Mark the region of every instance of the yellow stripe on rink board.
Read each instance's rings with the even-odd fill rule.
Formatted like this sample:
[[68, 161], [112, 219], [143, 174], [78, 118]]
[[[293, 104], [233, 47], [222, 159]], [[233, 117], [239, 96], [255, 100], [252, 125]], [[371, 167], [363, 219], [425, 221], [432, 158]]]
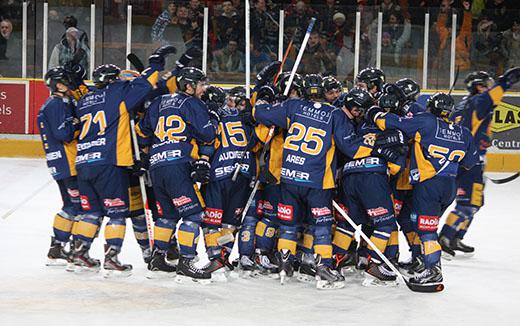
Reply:
[[125, 234], [126, 226], [124, 225], [106, 225], [105, 228], [105, 239], [123, 239]]
[[66, 219], [61, 216], [57, 214], [56, 213], [54, 220], [53, 227], [59, 230], [66, 232], [70, 232], [72, 229], [73, 223], [75, 223], [71, 220]]
[[4, 139], [0, 139], [0, 157], [16, 157], [39, 158], [44, 158], [45, 156], [42, 143], [40, 140], [26, 140]]
[[173, 233], [173, 230], [169, 228], [164, 228], [156, 226], [154, 228], [154, 240], [165, 242], [170, 242], [171, 237]]

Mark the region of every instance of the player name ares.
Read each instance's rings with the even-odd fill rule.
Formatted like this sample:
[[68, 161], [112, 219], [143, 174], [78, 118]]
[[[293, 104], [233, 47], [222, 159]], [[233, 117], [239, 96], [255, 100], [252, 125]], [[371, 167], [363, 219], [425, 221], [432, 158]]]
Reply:
[[51, 152], [46, 154], [46, 157], [47, 161], [51, 161], [53, 160], [62, 158], [62, 156], [61, 151], [54, 151], [56, 152]]
[[289, 154], [286, 159], [285, 161], [288, 162], [300, 165], [304, 165], [306, 160], [305, 157], [295, 155], [291, 154]]
[[106, 144], [106, 138], [101, 138], [90, 142], [84, 143], [78, 143], [77, 146], [77, 150], [80, 151], [86, 150], [91, 148], [94, 147], [101, 146], [105, 146]]
[[167, 150], [169, 151], [164, 151], [155, 154], [150, 157], [150, 164], [152, 165], [158, 162], [166, 160], [169, 161], [178, 159], [182, 157], [182, 153], [181, 150]]
[[305, 172], [287, 169], [288, 168], [282, 168], [281, 171], [281, 176], [282, 176], [293, 179], [305, 180], [309, 180], [310, 176], [310, 174]]

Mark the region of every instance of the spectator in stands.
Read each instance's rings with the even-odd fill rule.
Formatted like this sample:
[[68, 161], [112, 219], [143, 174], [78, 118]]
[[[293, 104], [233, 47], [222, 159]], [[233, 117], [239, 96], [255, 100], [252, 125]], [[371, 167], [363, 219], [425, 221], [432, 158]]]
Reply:
[[386, 22], [384, 18], [383, 32], [390, 34], [390, 41], [392, 46], [393, 52], [393, 61], [396, 65], [400, 63], [400, 59], [401, 53], [403, 49], [409, 40], [411, 32], [411, 25], [409, 20], [404, 18], [398, 11], [387, 12]]
[[296, 2], [294, 8], [290, 8], [286, 19], [285, 24], [287, 28], [292, 29], [296, 31], [294, 44], [301, 44], [310, 20], [312, 16], [312, 10], [307, 8], [306, 2], [300, 0]]
[[243, 53], [238, 50], [238, 43], [236, 39], [231, 39], [226, 47], [220, 50], [214, 51], [213, 56], [214, 54], [213, 67], [214, 71], [219, 72], [244, 72], [244, 66]]
[[463, 0], [462, 3], [463, 8], [462, 15], [463, 15], [462, 22], [460, 29], [456, 38], [456, 66], [462, 71], [470, 70], [471, 66], [470, 53], [472, 41], [471, 28], [472, 30], [472, 19], [471, 4], [470, 0]]
[[234, 37], [243, 35], [243, 30], [240, 17], [236, 11], [231, 1], [224, 1], [222, 4], [223, 11], [221, 15], [217, 17], [216, 32], [217, 41], [218, 41], [217, 47], [221, 48], [227, 45], [230, 39]]
[[85, 70], [88, 75], [90, 50], [89, 48], [84, 46], [84, 44], [80, 42], [80, 33], [78, 29], [74, 27], [69, 27], [66, 32], [66, 37], [59, 42], [53, 49], [49, 62], [49, 69], [58, 66], [63, 66], [71, 61], [75, 64], [80, 64]]
[[174, 23], [176, 19], [176, 15], [177, 7], [173, 1], [169, 1], [167, 5], [166, 9], [158, 16], [153, 26], [152, 25], [151, 37], [153, 41], [162, 43], [160, 45], [165, 45], [169, 43], [164, 39], [164, 32], [167, 26]]
[[267, 11], [267, 8], [265, 0], [257, 0], [254, 5], [254, 9], [251, 10], [251, 23], [250, 27], [258, 41], [262, 43], [265, 43], [267, 22], [271, 19], [270, 15]]
[[[66, 31], [69, 27], [73, 27], [77, 29], [79, 34], [79, 42], [83, 45], [87, 47], [89, 47], [88, 36], [86, 32], [78, 27], [78, 21], [75, 16], [71, 15], [69, 15], [64, 18], [63, 25]], [[62, 36], [63, 40], [66, 36], [65, 32]]]
[[448, 41], [451, 35], [451, 30], [452, 22], [451, 24], [452, 15], [451, 0], [442, 0], [440, 7], [438, 10], [436, 20], [435, 18], [432, 30], [433, 34], [431, 35], [430, 42], [434, 54], [433, 69], [444, 70], [449, 63], [449, 52]]
[[328, 35], [332, 45], [336, 51], [336, 54], [344, 45], [345, 41], [345, 37], [349, 37], [350, 31], [346, 23], [346, 18], [344, 14], [340, 12], [338, 12], [333, 15], [333, 24], [329, 30], [324, 30]]
[[502, 34], [497, 33], [497, 27], [487, 16], [482, 15], [477, 26], [477, 33], [473, 35], [473, 42], [471, 56], [471, 61], [475, 70], [482, 70], [490, 72], [492, 75], [502, 70], [505, 65], [505, 60], [503, 52], [502, 54], [503, 47], [501, 46]]
[[251, 49], [250, 58], [251, 71], [254, 72], [259, 72], [265, 65], [269, 63], [274, 60], [272, 59], [266, 51], [263, 51], [263, 48], [257, 40], [252, 40], [250, 45]]
[[306, 50], [302, 58], [302, 73], [310, 74], [311, 73], [320, 73], [326, 75], [334, 73], [335, 69], [334, 62], [335, 64], [335, 57], [332, 57], [320, 43], [320, 39], [318, 31], [313, 31], [310, 36]]
[[0, 6], [0, 20], [7, 19], [11, 21], [20, 20], [22, 19], [22, 1], [18, 0], [2, 0]]
[[190, 0], [190, 3], [188, 9], [188, 16], [190, 20], [195, 21], [202, 21], [204, 16], [204, 8], [200, 0]]
[[326, 0], [325, 6], [317, 8], [319, 13], [318, 17], [320, 29], [322, 31], [330, 31], [334, 29], [334, 25], [333, 18], [334, 14], [342, 11], [340, 6], [336, 2], [336, 0]]
[[387, 18], [388, 20], [388, 17], [384, 17], [392, 13], [398, 12], [402, 11], [401, 10], [400, 6], [395, 3], [394, 0], [383, 0], [383, 1], [380, 6], [380, 8], [383, 14], [384, 18]]
[[497, 30], [500, 32], [504, 31], [509, 28], [512, 24], [512, 19], [511, 15], [512, 11], [507, 6], [505, 0], [488, 0], [486, 3], [486, 9], [485, 13], [493, 23], [497, 26]]
[[12, 23], [7, 19], [3, 19], [5, 20], [0, 21], [0, 60], [8, 60], [8, 57], [6, 56], [7, 48], [7, 42], [9, 39], [13, 29]]
[[502, 44], [503, 48], [503, 51], [506, 55], [507, 60], [506, 69], [517, 66], [520, 66], [520, 18], [516, 17], [513, 22], [512, 27], [503, 33], [503, 40]]

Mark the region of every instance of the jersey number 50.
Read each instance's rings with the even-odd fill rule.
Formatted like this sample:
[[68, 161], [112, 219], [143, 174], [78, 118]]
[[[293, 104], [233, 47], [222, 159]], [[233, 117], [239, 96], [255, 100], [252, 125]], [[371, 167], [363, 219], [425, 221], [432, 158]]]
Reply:
[[[301, 152], [311, 155], [316, 155], [320, 154], [323, 148], [323, 141], [321, 137], [323, 137], [326, 135], [326, 131], [317, 128], [311, 127], [306, 127], [299, 123], [293, 123], [290, 127], [288, 134], [285, 141], [284, 148], [290, 150], [297, 151], [301, 150]], [[303, 140], [304, 141], [300, 144], [297, 143]]]
[[428, 147], [428, 149], [429, 155], [435, 158], [439, 158], [439, 162], [440, 164], [444, 164], [447, 160], [451, 162], [459, 162], [464, 158], [465, 154], [465, 152], [461, 150], [456, 150], [449, 152], [451, 151], [447, 148], [442, 146], [433, 145], [433, 144]]

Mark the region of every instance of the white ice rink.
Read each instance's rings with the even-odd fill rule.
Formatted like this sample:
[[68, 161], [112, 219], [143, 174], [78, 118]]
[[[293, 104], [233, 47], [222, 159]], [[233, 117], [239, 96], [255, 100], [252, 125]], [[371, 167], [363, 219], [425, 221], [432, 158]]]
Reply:
[[[412, 293], [404, 286], [393, 288], [367, 288], [360, 285], [361, 279], [348, 278], [346, 287], [340, 290], [319, 292], [311, 286], [295, 282], [282, 287], [275, 280], [256, 280], [234, 279], [225, 284], [219, 283], [206, 286], [177, 284], [172, 280], [148, 280], [144, 276], [146, 270], [130, 224], [120, 260], [134, 264], [134, 275], [125, 279], [104, 279], [100, 274], [87, 276], [71, 274], [59, 269], [45, 267], [46, 255], [49, 246], [53, 216], [61, 208], [58, 187], [52, 182], [6, 219], [0, 219], [0, 325], [192, 325], [196, 324], [219, 325], [280, 324], [323, 325], [514, 325], [520, 325], [520, 254], [517, 247], [520, 225], [520, 217], [517, 211], [520, 201], [520, 180], [502, 185], [486, 184], [486, 205], [478, 214], [467, 236], [467, 243], [477, 246], [476, 254], [473, 258], [442, 262], [446, 288], [444, 292], [433, 294]], [[44, 160], [0, 159], [0, 216], [50, 180]], [[102, 239], [96, 239], [91, 252], [92, 257], [102, 258]]]

